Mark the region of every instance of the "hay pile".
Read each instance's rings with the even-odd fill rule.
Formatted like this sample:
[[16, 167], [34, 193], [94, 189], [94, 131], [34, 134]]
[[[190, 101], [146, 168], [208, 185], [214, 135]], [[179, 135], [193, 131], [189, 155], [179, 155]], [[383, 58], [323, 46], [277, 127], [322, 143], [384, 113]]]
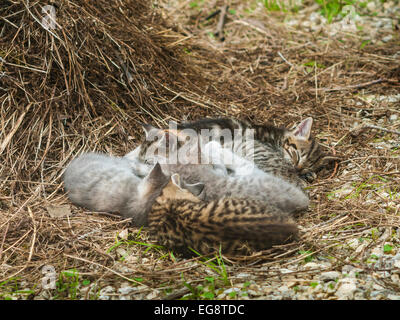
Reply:
[[[190, 283], [202, 282], [205, 274], [197, 259], [181, 261], [162, 249], [149, 245], [146, 232], [128, 228], [128, 223], [110, 215], [92, 214], [74, 206], [70, 216], [60, 178], [64, 166], [81, 150], [96, 150], [121, 155], [133, 149], [141, 139], [140, 121], [164, 126], [169, 120], [195, 119], [206, 116], [227, 115], [245, 118], [261, 123], [268, 120], [280, 125], [291, 125], [307, 115], [315, 118], [315, 130], [324, 145], [345, 159], [341, 166], [312, 185], [313, 208], [300, 222], [307, 232], [302, 242], [288, 247], [261, 253], [251, 261], [269, 258], [270, 264], [283, 263], [292, 255], [299, 252], [318, 253], [374, 227], [398, 228], [400, 224], [398, 211], [387, 210], [387, 201], [366, 202], [376, 190], [370, 184], [384, 184], [385, 191], [395, 191], [399, 181], [398, 149], [376, 148], [370, 143], [378, 139], [388, 143], [399, 136], [371, 129], [352, 131], [354, 124], [365, 119], [396, 131], [389, 119], [397, 110], [393, 103], [370, 101], [364, 95], [394, 95], [399, 93], [400, 63], [394, 57], [400, 46], [397, 39], [383, 46], [366, 46], [360, 51], [356, 37], [347, 37], [345, 42], [285, 27], [270, 17], [253, 12], [246, 20], [232, 14], [227, 22], [225, 44], [209, 38], [208, 32], [215, 27], [216, 21], [201, 22], [214, 8], [210, 3], [201, 10], [191, 10], [184, 1], [181, 5], [186, 10], [175, 10], [166, 17], [172, 8], [158, 10], [145, 0], [117, 1], [64, 1], [55, 4], [57, 28], [49, 30], [43, 25], [42, 7], [48, 2], [4, 1], [0, 7], [1, 26], [0, 51], [0, 269], [1, 296], [10, 291], [9, 283], [34, 290], [18, 297], [71, 298], [70, 291], [31, 289], [41, 283], [43, 266], [53, 266], [64, 285], [68, 280], [62, 271], [75, 269], [80, 276], [91, 281], [93, 291], [124, 280], [138, 287], [135, 297], [156, 298], [182, 286], [181, 272]], [[358, 189], [357, 197], [331, 201], [325, 196], [345, 185], [360, 187], [366, 180], [372, 183]], [[339, 264], [346, 258], [337, 253], [329, 252]], [[60, 212], [61, 218], [54, 217], [52, 207]], [[243, 267], [232, 262], [232, 272]], [[327, 233], [333, 237], [325, 242], [320, 241]], [[240, 9], [240, 4], [232, 1], [230, 5]], [[160, 287], [166, 289], [150, 297]], [[302, 261], [304, 254], [295, 258]], [[384, 183], [375, 176], [384, 177]]]

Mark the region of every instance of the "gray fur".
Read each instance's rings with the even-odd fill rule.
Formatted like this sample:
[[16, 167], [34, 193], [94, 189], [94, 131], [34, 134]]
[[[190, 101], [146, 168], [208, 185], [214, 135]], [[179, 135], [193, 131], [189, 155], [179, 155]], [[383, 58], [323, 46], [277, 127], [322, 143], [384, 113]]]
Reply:
[[168, 177], [164, 176], [161, 171], [157, 172], [158, 165], [143, 179], [138, 177], [139, 171], [135, 171], [135, 164], [127, 159], [109, 156], [104, 154], [96, 153], [85, 153], [73, 160], [66, 169], [63, 176], [65, 188], [71, 201], [75, 204], [95, 211], [112, 212], [119, 212], [124, 218], [132, 218], [132, 222], [137, 226], [147, 225], [147, 215], [155, 198], [159, 195], [162, 189], [168, 181]]
[[184, 165], [176, 164], [162, 164], [163, 171], [169, 174], [173, 173], [177, 173], [187, 182], [192, 183], [200, 181], [205, 184], [205, 189], [206, 201], [218, 200], [225, 197], [241, 198], [258, 201], [278, 208], [284, 212], [291, 213], [301, 210], [307, 209], [309, 202], [307, 195], [300, 189], [280, 178], [264, 172], [255, 168], [252, 174], [246, 175], [233, 175], [223, 176], [215, 172], [212, 165], [202, 164], [188, 164]]

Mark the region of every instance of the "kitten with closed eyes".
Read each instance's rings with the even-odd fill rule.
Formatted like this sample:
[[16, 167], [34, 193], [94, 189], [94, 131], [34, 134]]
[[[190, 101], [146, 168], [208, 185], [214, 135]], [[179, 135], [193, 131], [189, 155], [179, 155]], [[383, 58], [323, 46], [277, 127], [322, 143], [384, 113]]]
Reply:
[[[276, 127], [271, 125], [256, 125], [246, 121], [229, 118], [209, 118], [180, 124], [175, 124], [176, 129], [158, 129], [148, 124], [143, 126], [146, 136], [145, 141], [124, 157], [130, 160], [145, 163], [149, 157], [156, 153], [159, 141], [155, 137], [161, 138], [165, 132], [175, 134], [178, 138], [178, 150], [185, 146], [186, 134], [202, 136], [204, 130], [211, 135], [211, 139], [219, 141], [225, 149], [229, 149], [238, 156], [255, 163], [257, 167], [263, 171], [279, 177], [301, 188], [305, 186], [305, 180], [310, 182], [314, 180], [318, 171], [330, 165], [336, 158], [324, 153], [321, 146], [316, 139], [312, 137], [311, 130], [313, 119], [308, 117], [292, 129]], [[239, 136], [238, 141], [234, 138]]]

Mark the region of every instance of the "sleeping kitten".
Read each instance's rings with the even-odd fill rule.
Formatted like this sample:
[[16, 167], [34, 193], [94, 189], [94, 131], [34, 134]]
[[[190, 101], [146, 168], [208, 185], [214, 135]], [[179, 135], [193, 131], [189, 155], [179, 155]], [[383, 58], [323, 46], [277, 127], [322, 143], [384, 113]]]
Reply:
[[223, 253], [232, 255], [243, 254], [249, 254], [256, 250], [268, 249], [273, 245], [282, 244], [297, 238], [298, 230], [296, 225], [286, 214], [275, 208], [257, 202], [237, 199], [221, 199], [217, 201], [208, 203], [201, 200], [204, 194], [204, 185], [200, 183], [194, 184], [186, 184], [176, 173], [171, 176], [163, 173], [158, 162], [144, 179], [140, 179], [134, 174], [130, 163], [123, 159], [100, 154], [89, 153], [80, 156], [71, 162], [64, 173], [64, 183], [72, 202], [97, 211], [119, 211], [124, 217], [131, 218], [136, 226], [149, 225], [151, 233], [160, 244], [184, 254], [188, 254], [190, 247], [203, 254], [213, 253], [221, 247]]
[[[143, 179], [137, 176], [142, 173], [141, 168], [133, 167], [133, 163], [123, 158], [114, 157], [98, 153], [86, 153], [73, 160], [67, 167], [63, 175], [65, 188], [71, 201], [75, 204], [95, 211], [114, 212], [118, 212], [125, 218], [132, 218], [133, 225], [140, 226], [147, 225], [147, 215], [155, 198], [159, 196], [163, 187], [168, 183], [168, 179], [160, 180], [160, 176], [164, 177], [158, 164], [157, 163]], [[185, 184], [185, 187], [195, 194], [199, 196], [204, 187], [200, 184]]]
[[[316, 140], [311, 136], [312, 118], [307, 118], [293, 129], [280, 128], [270, 125], [254, 125], [249, 122], [226, 118], [218, 118], [214, 119], [205, 119], [176, 125], [176, 129], [159, 129], [145, 124], [146, 140], [132, 152], [128, 153], [125, 157], [133, 161], [145, 162], [150, 160], [148, 156], [157, 152], [157, 145], [160, 141], [153, 138], [161, 138], [165, 132], [174, 133], [178, 138], [178, 149], [185, 145], [185, 133], [201, 135], [206, 129], [212, 140], [220, 141], [224, 148], [230, 149], [239, 156], [255, 163], [260, 170], [279, 176], [300, 187], [305, 185], [302, 178], [310, 182], [315, 179], [317, 172], [328, 164], [334, 158], [325, 156]], [[181, 140], [181, 132], [184, 136]]]
[[292, 129], [283, 128], [267, 124], [263, 125], [259, 125], [253, 124], [247, 121], [241, 121], [229, 118], [224, 118], [206, 119], [177, 125], [178, 130], [187, 129], [193, 129], [200, 133], [202, 129], [214, 129], [217, 133], [225, 130], [242, 132], [242, 136], [252, 135], [254, 140], [263, 143], [255, 145], [254, 154], [254, 161], [260, 169], [273, 173], [272, 171], [276, 168], [278, 172], [282, 171], [280, 167], [286, 162], [291, 164], [299, 175], [305, 175], [310, 174], [309, 179], [315, 178], [314, 173], [321, 169], [323, 154], [319, 144], [311, 135], [311, 131], [313, 120], [310, 116], [304, 120]]
[[[193, 255], [192, 249], [204, 255], [215, 253], [220, 249], [226, 255], [248, 255], [255, 251], [265, 250], [273, 246], [296, 240], [298, 236], [298, 229], [295, 223], [288, 215], [276, 208], [258, 202], [243, 199], [225, 198], [210, 202], [201, 201], [189, 193], [182, 193], [179, 189], [179, 175], [173, 174], [170, 182], [163, 190], [161, 194], [155, 201], [149, 214], [149, 226], [151, 234], [156, 238], [158, 243], [185, 255]], [[176, 193], [180, 193], [179, 198]]]

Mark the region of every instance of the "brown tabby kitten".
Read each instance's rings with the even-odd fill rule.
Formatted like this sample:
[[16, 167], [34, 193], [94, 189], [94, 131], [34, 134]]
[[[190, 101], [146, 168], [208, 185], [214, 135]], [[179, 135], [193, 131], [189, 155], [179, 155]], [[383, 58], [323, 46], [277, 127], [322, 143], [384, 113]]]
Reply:
[[311, 130], [313, 119], [310, 117], [304, 120], [292, 130], [267, 124], [261, 125], [253, 124], [248, 121], [229, 118], [216, 118], [204, 119], [197, 121], [178, 124], [178, 129], [185, 129], [190, 128], [199, 132], [203, 129], [227, 129], [233, 132], [233, 130], [241, 130], [244, 136], [247, 130], [254, 130], [254, 162], [261, 170], [281, 176], [295, 182], [300, 177], [310, 182], [316, 178], [316, 173], [322, 169], [332, 158], [325, 155], [316, 139], [312, 137]]
[[242, 199], [224, 198], [217, 201], [207, 202], [198, 199], [189, 192], [182, 192], [178, 174], [174, 174], [168, 184], [163, 190], [160, 196], [156, 198], [148, 217], [150, 231], [155, 237], [158, 243], [186, 256], [194, 255], [191, 249], [204, 255], [215, 253], [221, 248], [221, 252], [227, 255], [248, 255], [255, 251], [267, 249], [274, 245], [281, 244], [298, 239], [298, 229], [294, 221], [279, 209], [254, 201], [250, 201]]

